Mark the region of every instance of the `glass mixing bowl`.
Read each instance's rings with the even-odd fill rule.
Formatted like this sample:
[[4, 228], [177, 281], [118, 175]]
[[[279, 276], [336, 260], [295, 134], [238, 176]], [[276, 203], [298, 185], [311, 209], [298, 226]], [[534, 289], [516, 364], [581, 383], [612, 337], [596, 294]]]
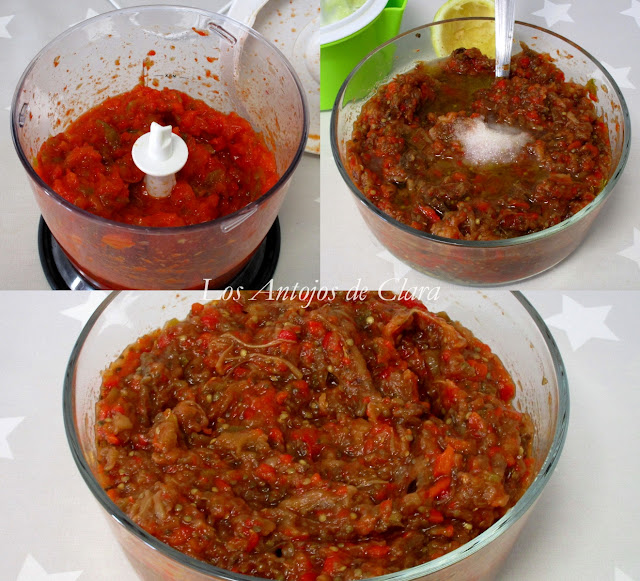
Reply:
[[[453, 319], [459, 320], [500, 357], [517, 385], [516, 408], [530, 413], [536, 428], [533, 448], [536, 476], [529, 488], [513, 508], [491, 527], [463, 547], [423, 565], [375, 579], [379, 581], [439, 581], [447, 579], [485, 580], [493, 577], [506, 557], [554, 469], [564, 444], [569, 420], [569, 394], [566, 374], [560, 354], [552, 337], [539, 315], [521, 294], [502, 291], [484, 292], [454, 292], [426, 305], [433, 311], [445, 310]], [[219, 569], [178, 552], [144, 531], [116, 507], [96, 480], [96, 454], [94, 433], [95, 407], [100, 392], [101, 372], [136, 338], [159, 327], [172, 318], [184, 319], [192, 303], [201, 301], [202, 293], [143, 293], [131, 291], [110, 294], [94, 313], [81, 333], [70, 357], [64, 382], [63, 409], [65, 428], [73, 457], [88, 487], [105, 511], [113, 531], [140, 577], [148, 581], [167, 580], [201, 581], [214, 579], [236, 581], [248, 581], [255, 578]]]
[[[13, 140], [46, 224], [72, 263], [89, 282], [99, 288], [160, 289], [202, 288], [207, 278], [211, 288], [221, 287], [242, 269], [266, 235], [275, 220], [290, 183], [290, 179], [303, 154], [308, 134], [308, 114], [305, 93], [295, 72], [281, 52], [249, 28], [225, 16], [192, 8], [173, 6], [145, 6], [109, 12], [82, 22], [54, 39], [30, 63], [19, 82], [12, 102], [11, 125]], [[53, 191], [37, 174], [32, 166], [39, 148], [49, 136], [63, 131], [69, 122], [111, 96], [128, 91], [141, 82], [154, 87], [180, 90], [225, 113], [233, 111], [248, 120], [274, 153], [280, 178], [276, 185], [258, 199], [234, 213], [206, 223], [176, 228], [132, 226], [104, 219], [75, 207]]]
[[391, 80], [395, 75], [410, 70], [417, 61], [429, 61], [437, 58], [432, 42], [433, 31], [441, 27], [472, 28], [487, 18], [466, 18], [433, 23], [409, 31], [382, 45], [370, 54], [355, 68], [342, 86], [333, 108], [331, 123], [331, 145], [334, 158], [342, 177], [355, 198], [358, 209], [367, 225], [379, 241], [394, 255], [415, 269], [443, 280], [466, 285], [495, 285], [515, 282], [538, 274], [554, 266], [574, 251], [584, 239], [591, 225], [609, 197], [623, 171], [629, 155], [631, 126], [628, 109], [622, 94], [612, 77], [594, 57], [574, 43], [548, 30], [516, 21], [514, 33], [514, 52], [519, 51], [520, 41], [539, 52], [550, 54], [567, 79], [585, 85], [591, 78], [596, 81], [598, 102], [596, 108], [607, 124], [612, 150], [611, 170], [606, 185], [593, 202], [566, 220], [550, 228], [516, 238], [492, 241], [470, 241], [449, 239], [416, 230], [392, 218], [369, 201], [359, 190], [346, 170], [346, 146], [361, 108], [379, 86]]

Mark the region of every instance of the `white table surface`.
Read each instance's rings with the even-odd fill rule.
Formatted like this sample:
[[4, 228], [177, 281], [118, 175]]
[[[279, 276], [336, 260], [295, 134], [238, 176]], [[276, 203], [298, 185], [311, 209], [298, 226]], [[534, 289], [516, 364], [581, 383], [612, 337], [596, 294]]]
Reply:
[[[567, 259], [546, 273], [517, 284], [519, 289], [640, 289], [640, 204], [638, 200], [638, 184], [640, 180], [640, 156], [639, 152], [640, 118], [640, 66], [637, 56], [640, 52], [640, 2], [636, 0], [517, 0], [516, 19], [547, 28], [574, 41], [602, 61], [620, 86], [629, 107], [632, 121], [632, 147], [626, 170], [583, 244]], [[339, 174], [332, 157], [329, 140], [330, 112], [321, 112], [321, 119], [321, 241], [321, 280], [326, 286], [350, 287], [360, 278], [371, 288], [392, 278], [403, 280], [408, 277], [422, 286], [454, 286], [415, 271], [394, 257], [375, 239], [360, 216], [355, 200]], [[405, 31], [431, 21], [443, 0], [408, 0], [401, 30]]]
[[[10, 107], [13, 93], [22, 73], [34, 56], [50, 41], [70, 26], [86, 18], [112, 10], [114, 6], [107, 0], [68, 0], [64, 2], [45, 0], [0, 0], [0, 68], [3, 73], [3, 80], [0, 84], [0, 174], [2, 182], [0, 195], [0, 289], [49, 289], [40, 264], [37, 242], [38, 225], [40, 214], [26, 175], [13, 146], [10, 131]], [[319, 277], [319, 156], [306, 153], [301, 160], [279, 214], [281, 233], [281, 252], [273, 279], [276, 284], [287, 284], [293, 280], [312, 286]], [[186, 0], [173, 3], [217, 10], [226, 4], [226, 0]], [[148, 0], [117, 0], [120, 7], [154, 3]]]
[[[525, 293], [547, 322], [560, 348], [568, 374], [571, 397], [570, 421], [566, 443], [557, 468], [537, 504], [501, 574], [498, 581], [640, 581], [639, 529], [640, 431], [637, 417], [640, 401], [637, 379], [640, 374], [640, 337], [636, 331], [640, 317], [640, 292], [551, 292], [539, 291]], [[64, 433], [62, 417], [62, 384], [68, 357], [82, 326], [104, 293], [2, 291], [0, 295], [0, 317], [6, 330], [0, 341], [0, 363], [3, 373], [0, 403], [0, 578], [4, 581], [135, 581], [136, 576], [113, 537], [101, 508], [86, 487], [73, 462]]]

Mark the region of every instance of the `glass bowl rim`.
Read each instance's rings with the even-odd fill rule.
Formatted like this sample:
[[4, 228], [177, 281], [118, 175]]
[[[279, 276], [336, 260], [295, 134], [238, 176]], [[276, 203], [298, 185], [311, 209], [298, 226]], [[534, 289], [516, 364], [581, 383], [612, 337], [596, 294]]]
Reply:
[[[33, 57], [23, 72], [12, 97], [10, 115], [12, 141], [17, 154], [30, 179], [51, 199], [72, 213], [77, 213], [85, 219], [98, 225], [110, 225], [135, 234], [166, 235], [171, 233], [180, 234], [191, 233], [222, 225], [248, 213], [253, 214], [265, 202], [276, 194], [288, 181], [297, 167], [304, 153], [309, 134], [310, 118], [306, 93], [298, 76], [292, 65], [279, 48], [253, 29], [223, 14], [187, 6], [154, 4], [116, 9], [86, 19], [65, 30], [50, 41]], [[166, 226], [156, 227], [135, 225], [104, 218], [80, 208], [65, 199], [42, 180], [29, 161], [19, 142], [19, 118], [18, 103], [27, 77], [41, 57], [58, 43], [81, 29], [89, 22], [129, 13], [150, 12], [154, 10], [164, 10], [170, 12], [194, 12], [213, 20], [220, 19], [223, 24], [230, 22], [241, 29], [243, 33], [268, 46], [286, 67], [296, 86], [302, 110], [302, 130], [299, 144], [291, 161], [276, 183], [260, 197], [232, 213], [206, 222], [182, 226], [170, 227]]]
[[338, 92], [331, 112], [330, 125], [330, 146], [335, 163], [343, 180], [357, 200], [367, 209], [383, 221], [406, 234], [421, 240], [452, 246], [481, 249], [513, 247], [534, 242], [565, 230], [584, 219], [607, 200], [623, 172], [629, 157], [631, 145], [631, 121], [627, 104], [623, 95], [615, 80], [602, 64], [591, 54], [574, 42], [559, 34], [539, 26], [516, 20], [516, 27], [531, 28], [557, 38], [577, 50], [597, 67], [612, 86], [620, 105], [623, 122], [621, 128], [623, 132], [623, 138], [621, 156], [610, 178], [596, 197], [583, 208], [565, 220], [546, 229], [512, 238], [493, 240], [468, 240], [447, 238], [415, 229], [399, 221], [387, 214], [370, 201], [353, 182], [342, 161], [337, 132], [338, 110], [350, 81], [367, 61], [375, 54], [401, 39], [417, 33], [431, 27], [451, 23], [469, 21], [494, 21], [493, 17], [464, 17], [433, 22], [414, 28], [396, 36], [375, 48], [360, 61], [345, 80]]
[[[551, 333], [537, 310], [520, 291], [508, 291], [524, 309], [541, 335], [553, 364], [558, 390], [557, 412], [555, 429], [549, 450], [535, 478], [523, 495], [510, 510], [490, 527], [461, 547], [438, 558], [411, 568], [372, 578], [367, 581], [413, 581], [451, 566], [488, 545], [514, 524], [532, 507], [546, 485], [558, 462], [567, 436], [570, 405], [568, 380], [561, 354]], [[74, 346], [67, 365], [63, 385], [63, 417], [65, 432], [73, 459], [83, 479], [95, 498], [110, 517], [136, 538], [153, 550], [180, 564], [201, 574], [212, 575], [226, 581], [269, 581], [262, 578], [232, 572], [193, 558], [164, 543], [138, 526], [112, 502], [93, 474], [80, 447], [74, 415], [75, 392], [73, 388], [76, 364], [88, 336], [103, 313], [120, 294], [135, 294], [141, 291], [111, 291], [92, 314], [83, 328]]]

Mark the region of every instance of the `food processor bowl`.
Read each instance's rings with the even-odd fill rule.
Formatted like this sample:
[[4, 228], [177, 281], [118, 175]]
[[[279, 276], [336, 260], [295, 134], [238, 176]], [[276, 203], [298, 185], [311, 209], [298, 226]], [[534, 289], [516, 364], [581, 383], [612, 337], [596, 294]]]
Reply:
[[[12, 101], [11, 122], [13, 141], [47, 226], [69, 260], [86, 280], [98, 288], [127, 289], [177, 289], [202, 288], [208, 278], [210, 288], [222, 287], [241, 271], [272, 227], [288, 188], [290, 179], [304, 151], [308, 135], [308, 112], [305, 93], [295, 72], [282, 53], [253, 30], [225, 16], [192, 8], [173, 6], [143, 6], [109, 12], [84, 21], [55, 38], [31, 62], [19, 82]], [[224, 113], [234, 112], [249, 121], [275, 156], [279, 180], [268, 192], [238, 211], [210, 222], [180, 227], [146, 227], [124, 224], [99, 217], [69, 203], [44, 182], [33, 168], [37, 152], [47, 138], [64, 130], [74, 119], [110, 97], [130, 90], [140, 83], [159, 89], [178, 89]]]

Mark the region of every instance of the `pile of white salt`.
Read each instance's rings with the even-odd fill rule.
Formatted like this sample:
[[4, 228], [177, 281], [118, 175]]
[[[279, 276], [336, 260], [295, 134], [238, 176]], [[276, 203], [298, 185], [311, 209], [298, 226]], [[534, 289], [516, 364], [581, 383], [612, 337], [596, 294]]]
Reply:
[[472, 165], [503, 164], [512, 163], [521, 152], [526, 143], [530, 140], [530, 135], [523, 131], [508, 126], [488, 123], [481, 117], [459, 119], [455, 122], [454, 131], [454, 136], [461, 144], [464, 150], [465, 161]]

